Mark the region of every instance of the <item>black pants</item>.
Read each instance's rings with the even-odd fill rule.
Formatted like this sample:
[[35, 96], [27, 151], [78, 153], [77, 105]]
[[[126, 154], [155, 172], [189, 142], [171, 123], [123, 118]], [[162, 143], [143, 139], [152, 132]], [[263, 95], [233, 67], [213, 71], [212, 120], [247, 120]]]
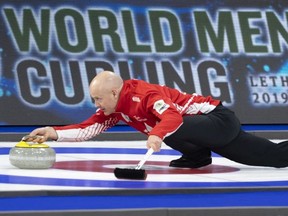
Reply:
[[232, 111], [220, 104], [214, 111], [206, 115], [184, 116], [183, 119], [183, 125], [174, 133], [164, 139], [165, 143], [172, 148], [180, 152], [187, 157], [189, 157], [193, 160], [197, 160], [211, 155], [211, 151], [236, 162], [248, 165], [259, 166], [277, 167], [278, 168], [288, 166], [288, 141], [282, 142], [278, 144], [274, 143], [267, 139], [255, 136], [246, 132], [241, 129], [241, 125], [238, 119]]

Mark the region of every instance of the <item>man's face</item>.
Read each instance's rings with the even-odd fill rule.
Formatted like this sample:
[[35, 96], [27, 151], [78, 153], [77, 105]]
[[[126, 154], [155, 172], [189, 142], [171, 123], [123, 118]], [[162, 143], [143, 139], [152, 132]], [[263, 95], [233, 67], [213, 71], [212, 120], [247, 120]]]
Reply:
[[109, 91], [108, 90], [106, 91], [91, 91], [90, 93], [92, 98], [93, 98], [95, 106], [102, 110], [106, 116], [109, 115], [114, 112], [117, 105], [118, 98], [117, 97], [117, 92], [113, 90]]

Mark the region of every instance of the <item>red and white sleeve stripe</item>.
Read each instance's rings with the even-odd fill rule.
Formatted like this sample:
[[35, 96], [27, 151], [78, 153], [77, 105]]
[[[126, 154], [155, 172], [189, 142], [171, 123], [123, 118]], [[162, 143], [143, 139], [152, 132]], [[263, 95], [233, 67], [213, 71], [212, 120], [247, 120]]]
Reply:
[[109, 128], [117, 124], [118, 120], [118, 118], [114, 117], [115, 118], [110, 118], [101, 123], [93, 121], [92, 123], [92, 118], [84, 122], [79, 124], [71, 125], [60, 127], [54, 127], [58, 136], [57, 142], [58, 141], [83, 141], [88, 140], [94, 137], [103, 132]]

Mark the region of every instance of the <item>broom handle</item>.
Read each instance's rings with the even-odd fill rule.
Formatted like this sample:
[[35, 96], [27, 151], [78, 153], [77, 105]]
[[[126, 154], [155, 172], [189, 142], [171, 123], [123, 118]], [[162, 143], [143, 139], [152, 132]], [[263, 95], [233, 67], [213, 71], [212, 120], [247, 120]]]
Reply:
[[153, 153], [154, 151], [151, 147], [146, 153], [144, 157], [138, 164], [135, 169], [137, 170], [141, 169], [144, 164]]

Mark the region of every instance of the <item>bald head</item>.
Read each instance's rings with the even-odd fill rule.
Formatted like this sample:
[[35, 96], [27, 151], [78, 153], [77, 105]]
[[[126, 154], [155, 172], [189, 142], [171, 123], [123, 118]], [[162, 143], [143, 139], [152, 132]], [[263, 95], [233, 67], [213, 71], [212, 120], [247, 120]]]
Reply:
[[103, 71], [94, 77], [90, 84], [90, 92], [94, 90], [103, 92], [105, 91], [109, 91], [115, 89], [119, 89], [123, 85], [123, 81], [121, 77], [118, 75], [110, 71]]
[[90, 94], [93, 99], [94, 99], [95, 103], [96, 106], [104, 111], [105, 115], [111, 114], [114, 111], [118, 101], [120, 92], [122, 88], [123, 84], [123, 79], [118, 75], [110, 71], [103, 71], [95, 76], [93, 80], [91, 81], [90, 86]]

